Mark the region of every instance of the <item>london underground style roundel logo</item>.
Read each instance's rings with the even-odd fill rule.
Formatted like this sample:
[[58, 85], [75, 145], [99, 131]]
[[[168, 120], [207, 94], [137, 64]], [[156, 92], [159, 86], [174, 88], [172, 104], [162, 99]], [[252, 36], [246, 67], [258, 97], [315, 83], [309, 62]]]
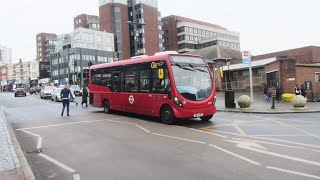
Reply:
[[132, 104], [134, 103], [134, 99], [133, 95], [130, 95], [129, 98], [129, 103]]

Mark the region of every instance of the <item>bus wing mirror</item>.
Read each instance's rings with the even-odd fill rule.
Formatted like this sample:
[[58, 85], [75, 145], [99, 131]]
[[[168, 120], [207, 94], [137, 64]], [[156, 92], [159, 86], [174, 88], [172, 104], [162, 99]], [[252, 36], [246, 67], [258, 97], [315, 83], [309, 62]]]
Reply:
[[158, 79], [164, 79], [164, 69], [159, 69], [158, 72]]

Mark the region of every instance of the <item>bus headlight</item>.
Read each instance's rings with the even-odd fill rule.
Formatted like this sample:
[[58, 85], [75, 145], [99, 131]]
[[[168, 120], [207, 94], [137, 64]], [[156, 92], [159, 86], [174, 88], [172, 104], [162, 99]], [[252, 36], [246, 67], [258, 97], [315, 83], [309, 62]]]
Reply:
[[173, 99], [176, 104], [181, 107], [183, 106], [179, 99], [176, 97], [173, 98]]
[[214, 96], [213, 106], [216, 102], [216, 96]]

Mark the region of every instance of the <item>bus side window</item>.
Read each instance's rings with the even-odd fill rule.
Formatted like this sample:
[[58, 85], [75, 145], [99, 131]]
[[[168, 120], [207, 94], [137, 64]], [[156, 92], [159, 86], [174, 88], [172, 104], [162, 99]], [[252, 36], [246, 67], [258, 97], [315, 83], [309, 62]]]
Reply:
[[112, 91], [115, 92], [120, 92], [121, 90], [121, 77], [119, 72], [113, 72], [112, 75]]

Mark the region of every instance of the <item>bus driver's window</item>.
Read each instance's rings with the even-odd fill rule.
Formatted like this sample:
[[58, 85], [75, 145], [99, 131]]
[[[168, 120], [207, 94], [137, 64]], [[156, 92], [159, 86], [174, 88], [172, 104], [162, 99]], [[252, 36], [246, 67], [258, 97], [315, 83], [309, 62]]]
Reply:
[[164, 77], [163, 79], [159, 79], [158, 76], [158, 71], [159, 70], [155, 69], [153, 71], [153, 84], [152, 89], [154, 93], [163, 93], [161, 94], [165, 93], [165, 94], [167, 93], [171, 90], [170, 85], [170, 81], [168, 71], [167, 69], [164, 69]]

